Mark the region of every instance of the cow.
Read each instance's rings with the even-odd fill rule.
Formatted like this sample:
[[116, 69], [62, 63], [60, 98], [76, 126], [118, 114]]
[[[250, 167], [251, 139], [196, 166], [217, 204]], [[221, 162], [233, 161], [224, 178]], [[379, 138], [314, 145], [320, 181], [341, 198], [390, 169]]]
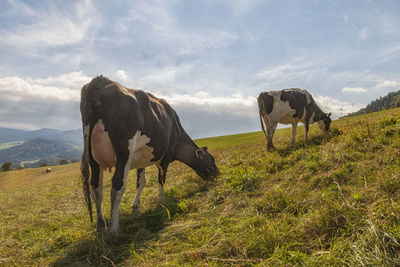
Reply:
[[101, 75], [94, 78], [81, 89], [81, 96], [80, 109], [82, 118], [84, 142], [81, 167], [84, 195], [92, 222], [91, 197], [95, 203], [97, 218], [96, 231], [101, 232], [106, 227], [101, 208], [102, 203], [103, 171], [115, 167], [112, 179], [110, 225], [108, 230], [111, 236], [118, 236], [118, 220], [120, 203], [125, 189], [125, 183], [130, 169], [137, 169], [137, 194], [132, 206], [133, 209], [138, 209], [140, 204], [140, 195], [146, 183], [145, 170], [146, 166], [155, 165], [158, 169], [159, 195], [159, 201], [164, 201], [164, 187], [167, 169], [170, 163], [177, 160], [189, 166], [203, 179], [212, 180], [220, 174], [215, 162], [214, 157], [207, 151], [207, 147], [198, 147], [183, 128], [176, 112], [166, 101], [141, 90], [128, 89], [120, 84]]
[[[278, 123], [287, 124], [292, 124], [292, 135], [291, 144], [294, 146], [297, 127], [298, 122], [302, 122], [305, 126], [305, 142], [307, 142], [308, 138], [309, 125], [317, 121], [320, 129], [323, 133], [327, 133], [330, 129], [331, 117], [330, 119], [331, 113], [324, 113], [316, 103], [310, 93], [304, 89], [292, 88], [265, 92], [261, 92], [257, 99], [258, 104], [261, 127], [267, 139], [267, 149], [270, 150], [274, 148], [272, 141], [275, 130]], [[264, 128], [264, 122], [267, 129]]]

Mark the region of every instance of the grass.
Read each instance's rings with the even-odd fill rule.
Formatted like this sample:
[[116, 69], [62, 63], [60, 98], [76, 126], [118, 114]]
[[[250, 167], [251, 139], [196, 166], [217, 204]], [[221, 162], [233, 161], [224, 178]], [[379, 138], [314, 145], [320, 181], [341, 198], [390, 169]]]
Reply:
[[9, 148], [20, 145], [24, 143], [24, 141], [12, 141], [14, 142], [0, 143], [0, 150], [8, 149]]
[[[157, 178], [154, 166], [147, 170], [147, 184], [143, 192], [140, 211], [132, 213], [130, 207], [136, 192], [134, 171], [130, 173], [120, 212], [121, 236], [112, 242], [106, 235], [96, 235], [95, 224], [90, 223], [83, 199], [79, 176], [79, 163], [52, 167], [52, 172], [45, 175], [45, 168], [27, 169], [0, 174], [0, 265], [109, 266], [152, 266], [156, 265], [175, 266], [212, 265], [273, 266], [277, 265], [292, 266], [300, 265], [319, 266], [400, 265], [400, 108], [376, 113], [341, 119], [333, 122], [331, 134], [323, 137], [315, 125], [310, 128], [310, 141], [304, 145], [303, 130], [299, 128], [296, 146], [290, 147], [290, 129], [279, 129], [274, 140], [277, 150], [267, 153], [265, 136], [260, 132], [196, 140], [199, 145], [207, 145], [220, 167], [221, 175], [216, 182], [205, 182], [182, 163], [173, 163], [167, 175], [166, 188], [166, 204], [157, 205]], [[111, 174], [107, 174], [105, 181], [104, 212], [109, 220], [109, 196]]]

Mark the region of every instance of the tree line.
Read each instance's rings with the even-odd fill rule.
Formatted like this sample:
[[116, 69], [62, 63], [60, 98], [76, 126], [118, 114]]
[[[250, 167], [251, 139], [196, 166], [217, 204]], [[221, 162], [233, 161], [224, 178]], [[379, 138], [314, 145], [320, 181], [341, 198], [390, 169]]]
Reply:
[[390, 93], [383, 97], [378, 98], [370, 102], [366, 107], [359, 110], [355, 112], [349, 114], [343, 117], [348, 117], [353, 116], [370, 113], [389, 109], [393, 108], [400, 107], [400, 90], [398, 91], [390, 92]]

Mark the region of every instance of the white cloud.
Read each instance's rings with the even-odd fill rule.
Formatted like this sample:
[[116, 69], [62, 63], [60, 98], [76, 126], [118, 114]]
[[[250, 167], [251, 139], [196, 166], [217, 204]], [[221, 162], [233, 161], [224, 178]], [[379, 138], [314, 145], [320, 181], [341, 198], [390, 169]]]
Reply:
[[142, 43], [148, 46], [154, 46], [159, 48], [159, 53], [163, 54], [167, 57], [173, 55], [184, 55], [193, 54], [206, 49], [214, 49], [223, 48], [238, 38], [232, 31], [209, 28], [200, 28], [195, 31], [190, 30], [186, 30], [178, 25], [178, 21], [172, 10], [174, 5], [172, 1], [138, 1], [130, 11], [128, 18], [122, 18], [116, 24], [130, 24], [130, 30], [133, 34], [142, 36], [141, 40], [135, 40], [135, 43]]
[[375, 87], [381, 88], [392, 87], [396, 87], [400, 86], [400, 83], [396, 81], [395, 81], [386, 80], [381, 82]]
[[202, 107], [208, 111], [212, 111], [216, 113], [228, 112], [228, 110], [230, 114], [239, 114], [245, 116], [250, 116], [258, 113], [256, 97], [251, 96], [245, 97], [240, 94], [236, 94], [228, 96], [222, 97], [211, 96], [209, 93], [200, 91], [194, 95], [182, 94], [175, 94], [167, 95], [155, 94], [158, 96], [167, 100], [171, 105], [176, 107], [183, 106], [195, 106]]
[[90, 81], [91, 78], [87, 76], [81, 71], [77, 72], [72, 72], [67, 74], [63, 74], [55, 77], [39, 78], [34, 79], [32, 78], [8, 77], [0, 78], [0, 91], [5, 98], [14, 101], [23, 101], [24, 98], [33, 96], [45, 99], [50, 98], [69, 101], [79, 101], [80, 97], [80, 91], [83, 85]]
[[360, 87], [343, 87], [342, 90], [342, 92], [360, 93], [367, 92], [368, 90], [364, 88]]
[[[50, 77], [38, 79], [29, 78], [11, 77], [0, 78], [0, 92], [3, 96], [0, 102], [0, 113], [4, 115], [0, 119], [0, 125], [28, 129], [46, 127], [53, 127], [65, 129], [80, 127], [79, 102], [80, 91], [83, 85], [90, 81], [91, 77], [86, 75], [81, 71]], [[199, 91], [193, 94], [163, 93], [155, 92], [156, 96], [166, 99], [177, 112], [186, 130], [194, 137], [201, 137], [259, 130], [258, 108], [255, 96], [245, 96], [241, 94], [234, 94], [223, 96], [216, 96], [208, 91]], [[342, 101], [326, 96], [315, 96], [315, 100], [325, 112], [331, 112], [337, 117], [361, 109], [362, 105]]]
[[117, 78], [122, 80], [125, 81], [129, 78], [128, 77], [125, 71], [123, 70], [119, 70], [116, 72], [116, 76]]
[[368, 34], [368, 30], [364, 28], [359, 34], [360, 39], [365, 40], [367, 38]]
[[94, 24], [91, 1], [85, 0], [77, 3], [72, 12], [72, 16], [64, 11], [59, 9], [54, 6], [50, 6], [47, 10], [36, 10], [28, 9], [34, 19], [32, 22], [21, 25], [19, 25], [7, 30], [4, 29], [0, 31], [1, 36], [0, 41], [1, 42], [13, 47], [36, 49], [40, 48], [60, 46], [77, 44], [85, 40], [88, 35], [89, 30]]
[[306, 69], [308, 69], [314, 65], [310, 61], [309, 63], [301, 62], [304, 60], [300, 59], [293, 59], [288, 63], [287, 63], [280, 65], [274, 66], [261, 71], [260, 71], [254, 75], [258, 78], [259, 78], [267, 80], [273, 80], [287, 76], [288, 74], [290, 75], [304, 73]]
[[223, 135], [228, 134], [253, 131], [259, 130], [259, 119], [257, 102], [255, 97], [247, 97], [237, 94], [222, 97], [212, 96], [210, 93], [201, 91], [193, 95], [183, 94], [174, 94], [168, 95], [154, 94], [157, 96], [166, 99], [177, 112], [183, 126], [188, 133], [194, 138]]
[[335, 117], [341, 116], [357, 111], [362, 108], [364, 107], [364, 105], [357, 103], [353, 103], [342, 101], [340, 101], [334, 98], [326, 96], [315, 96], [314, 98], [317, 103], [324, 112], [332, 112]]
[[264, 2], [265, 4], [265, 1], [257, 0], [248, 0], [244, 1], [240, 0], [223, 0], [227, 3], [226, 4], [230, 5], [232, 12], [234, 16], [238, 16], [242, 15], [246, 13], [250, 10], [254, 8], [260, 3]]

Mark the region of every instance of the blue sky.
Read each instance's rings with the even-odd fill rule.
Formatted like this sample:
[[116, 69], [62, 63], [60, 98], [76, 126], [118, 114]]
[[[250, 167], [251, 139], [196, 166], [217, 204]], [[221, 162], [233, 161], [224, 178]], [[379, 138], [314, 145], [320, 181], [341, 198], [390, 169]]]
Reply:
[[95, 76], [102, 74], [128, 87], [146, 90], [167, 99], [177, 111], [184, 126], [193, 137], [200, 137], [259, 130], [258, 112], [255, 99], [260, 92], [293, 87], [309, 89], [323, 110], [332, 112], [336, 117], [357, 110], [372, 100], [391, 91], [400, 89], [400, 2], [395, 0], [329, 1], [322, 0], [298, 1], [259, 0], [151, 1], [26, 1], [8, 0], [0, 2], [0, 91], [0, 126], [25, 129], [51, 128], [68, 129], [81, 127], [79, 108], [80, 89]]

